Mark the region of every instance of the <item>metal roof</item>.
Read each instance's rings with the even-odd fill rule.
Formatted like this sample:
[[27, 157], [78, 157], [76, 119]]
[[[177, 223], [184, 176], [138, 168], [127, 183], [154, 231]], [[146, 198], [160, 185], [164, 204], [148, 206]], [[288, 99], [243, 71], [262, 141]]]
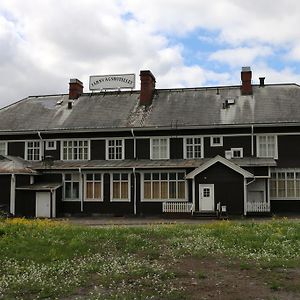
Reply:
[[[253, 95], [242, 97], [239, 86], [207, 88], [156, 90], [152, 105], [148, 107], [139, 105], [139, 91], [104, 92], [100, 93], [83, 94], [79, 99], [74, 100], [73, 109], [68, 109], [68, 95], [56, 95], [29, 97], [0, 110], [0, 132], [6, 132], [80, 130], [97, 130], [133, 128], [158, 128], [162, 127], [171, 128], [183, 128], [197, 126], [227, 126], [257, 124], [285, 124], [300, 123], [300, 87], [295, 84], [276, 84], [278, 85], [253, 86]], [[234, 104], [224, 106], [227, 100], [234, 100]]]
[[[159, 160], [115, 160], [102, 160], [80, 161], [54, 161], [52, 166], [46, 165], [42, 162], [36, 162], [32, 164], [32, 167], [37, 170], [44, 170], [42, 169], [53, 170], [96, 169], [132, 169], [134, 168], [139, 169], [182, 168], [194, 168], [198, 167], [207, 162], [211, 160], [211, 158], [205, 158], [203, 159], [181, 159]], [[238, 165], [243, 167], [258, 166], [276, 166], [276, 162], [274, 159], [262, 158], [245, 158], [241, 159], [231, 159], [232, 162]]]
[[21, 158], [12, 156], [6, 156], [0, 155], [0, 173], [3, 174], [37, 174], [35, 173], [37, 172], [32, 169], [31, 168], [31, 163]]
[[38, 184], [34, 184], [23, 186], [18, 187], [15, 189], [20, 190], [27, 190], [44, 191], [48, 191], [55, 190], [62, 186], [62, 183], [40, 183]]

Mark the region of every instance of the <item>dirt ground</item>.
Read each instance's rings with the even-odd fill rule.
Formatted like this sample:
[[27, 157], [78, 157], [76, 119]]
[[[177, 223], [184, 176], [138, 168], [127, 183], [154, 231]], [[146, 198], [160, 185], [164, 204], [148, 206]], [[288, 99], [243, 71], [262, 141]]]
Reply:
[[257, 299], [280, 299], [285, 300], [296, 299], [300, 299], [300, 268], [288, 269], [259, 269], [255, 266], [248, 265], [241, 262], [232, 261], [227, 258], [214, 259], [210, 258], [185, 258], [178, 263], [174, 271], [177, 275], [178, 284], [186, 287], [186, 291], [187, 299], [230, 299], [234, 300]]

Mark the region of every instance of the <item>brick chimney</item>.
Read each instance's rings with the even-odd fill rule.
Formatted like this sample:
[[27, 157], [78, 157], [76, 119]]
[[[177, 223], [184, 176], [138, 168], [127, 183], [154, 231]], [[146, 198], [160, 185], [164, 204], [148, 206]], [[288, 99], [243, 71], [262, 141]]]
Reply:
[[76, 79], [70, 79], [69, 86], [69, 99], [77, 99], [82, 95], [83, 91], [83, 84], [80, 80]]
[[242, 67], [241, 76], [242, 85], [241, 86], [241, 94], [244, 95], [252, 95], [253, 91], [252, 90], [251, 77], [252, 79], [252, 72], [250, 67]]
[[141, 88], [140, 97], [140, 105], [144, 105], [148, 106], [152, 104], [152, 101], [155, 89], [155, 85], [156, 81], [154, 75], [148, 70], [144, 70], [140, 71]]

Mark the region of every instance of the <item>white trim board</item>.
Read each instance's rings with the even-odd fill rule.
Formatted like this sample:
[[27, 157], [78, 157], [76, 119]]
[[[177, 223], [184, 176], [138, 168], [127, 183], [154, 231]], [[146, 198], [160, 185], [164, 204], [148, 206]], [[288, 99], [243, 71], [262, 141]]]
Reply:
[[234, 163], [228, 160], [221, 156], [217, 155], [217, 156], [213, 158], [199, 167], [194, 170], [188, 174], [187, 173], [186, 179], [192, 179], [197, 175], [213, 165], [218, 162], [219, 162], [235, 171], [240, 174], [245, 178], [254, 178], [254, 175], [251, 173], [245, 170]]

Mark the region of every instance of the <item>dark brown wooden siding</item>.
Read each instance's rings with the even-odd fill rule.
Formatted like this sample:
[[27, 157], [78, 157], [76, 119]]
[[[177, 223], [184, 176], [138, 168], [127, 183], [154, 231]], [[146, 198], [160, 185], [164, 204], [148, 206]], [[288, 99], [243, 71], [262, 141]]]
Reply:
[[251, 136], [224, 136], [223, 139], [223, 146], [211, 147], [210, 144], [210, 137], [208, 137], [204, 138], [204, 157], [214, 157], [218, 155], [225, 156], [225, 151], [230, 150], [232, 149], [230, 148], [243, 148], [243, 156], [246, 157], [251, 157]]
[[136, 142], [136, 149], [137, 159], [150, 159], [150, 139], [137, 139]]
[[300, 201], [294, 200], [271, 200], [271, 212], [274, 213], [280, 213], [299, 214], [300, 212]]
[[16, 190], [15, 207], [15, 212], [16, 216], [35, 217], [36, 197], [36, 192], [34, 191], [20, 190]]
[[183, 139], [181, 138], [170, 138], [170, 158], [173, 159], [182, 159], [183, 157]]
[[134, 140], [132, 139], [125, 139], [125, 159], [133, 159], [134, 157]]
[[218, 202], [227, 206], [227, 212], [230, 214], [243, 214], [244, 206], [244, 180], [243, 176], [224, 165], [220, 163], [216, 163], [216, 164], [207, 169], [195, 177], [195, 206], [196, 210], [199, 210], [199, 184], [214, 184], [214, 191], [215, 209]]
[[25, 158], [25, 142], [9, 142], [8, 145], [8, 155], [15, 156], [23, 158]]
[[11, 179], [11, 175], [0, 175], [0, 188], [1, 194], [0, 199], [0, 203], [1, 207], [3, 205], [4, 207], [0, 209], [3, 209], [9, 212], [10, 208], [10, 197]]
[[105, 160], [105, 149], [106, 145], [105, 144], [105, 140], [91, 140], [91, 159], [94, 160]]
[[[46, 150], [46, 146], [44, 146], [45, 152], [44, 150], [44, 155], [45, 157], [47, 156], [51, 156], [54, 160], [58, 160], [62, 159], [60, 157], [60, 141], [57, 141], [56, 144], [56, 150]], [[45, 142], [44, 145], [46, 144]]]
[[278, 157], [277, 166], [280, 167], [290, 167], [295, 168], [300, 167], [300, 135], [286, 135], [284, 136], [278, 136]]

